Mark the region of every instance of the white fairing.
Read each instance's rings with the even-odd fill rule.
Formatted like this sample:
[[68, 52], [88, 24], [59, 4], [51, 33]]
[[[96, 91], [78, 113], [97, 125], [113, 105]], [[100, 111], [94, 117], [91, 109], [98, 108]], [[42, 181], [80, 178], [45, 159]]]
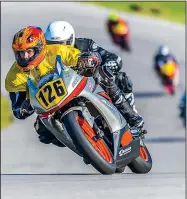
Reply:
[[103, 97], [97, 94], [98, 93], [103, 91], [103, 89], [98, 85], [96, 89], [92, 92], [89, 91], [93, 91], [92, 90], [90, 85], [95, 85], [93, 84], [92, 84], [93, 78], [90, 77], [84, 90], [80, 93], [80, 96], [82, 96], [92, 102], [92, 103], [102, 115], [107, 123], [112, 133], [118, 131], [126, 125], [126, 122], [120, 113], [115, 106]]
[[[43, 80], [46, 80], [47, 76], [46, 76], [41, 79], [40, 79], [38, 83], [34, 85], [30, 78], [29, 80], [28, 78], [28, 83], [30, 95], [30, 100], [32, 105], [35, 109], [36, 114], [42, 114], [48, 112], [56, 107], [60, 106], [67, 97], [71, 95], [73, 91], [77, 88], [78, 84], [83, 80], [84, 76], [77, 74], [74, 70], [63, 65], [60, 58], [59, 59], [57, 58], [56, 68], [55, 69], [54, 73], [50, 74], [52, 75], [52, 79], [48, 82]], [[98, 85], [95, 90], [95, 82], [93, 78], [89, 77], [87, 79], [85, 87], [83, 89], [77, 97], [83, 97], [89, 100], [96, 108], [105, 119], [112, 133], [120, 130], [127, 124], [125, 120], [115, 106], [103, 97], [98, 94], [98, 92], [103, 92], [104, 90]], [[42, 84], [45, 87], [44, 85], [49, 82], [59, 78], [62, 77], [63, 81], [64, 81], [67, 92], [67, 94], [59, 103], [47, 110], [39, 103], [36, 97], [36, 93], [39, 91], [38, 85]]]
[[65, 42], [70, 40], [71, 38], [71, 42], [70, 45], [73, 46], [75, 41], [75, 32], [71, 24], [65, 21], [53, 21], [55, 22], [51, 22], [48, 26], [45, 33], [45, 37], [47, 41], [56, 42]]

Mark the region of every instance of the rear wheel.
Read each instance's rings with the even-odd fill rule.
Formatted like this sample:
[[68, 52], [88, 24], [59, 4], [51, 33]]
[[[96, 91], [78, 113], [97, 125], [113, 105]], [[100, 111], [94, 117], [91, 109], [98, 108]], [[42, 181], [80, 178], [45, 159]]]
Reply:
[[128, 166], [134, 174], [135, 173], [140, 174], [147, 173], [151, 170], [152, 166], [152, 159], [150, 154], [146, 146], [144, 145], [142, 146], [140, 146], [140, 152], [139, 157], [138, 157], [129, 164]]
[[128, 39], [127, 41], [127, 39], [122, 37], [121, 46], [122, 49], [127, 51], [130, 52], [131, 52], [131, 49], [130, 44]]
[[116, 168], [115, 162], [113, 158], [113, 156], [110, 150], [106, 144], [103, 139], [97, 139], [95, 133], [89, 124], [83, 118], [78, 115], [78, 112], [73, 111], [73, 112], [68, 113], [64, 118], [64, 124], [73, 141], [75, 145], [82, 154], [85, 159], [91, 163], [94, 167], [96, 169], [101, 173], [104, 174], [112, 174], [115, 172]]
[[128, 41], [126, 41], [126, 51], [128, 51], [130, 53], [132, 51], [130, 45]]

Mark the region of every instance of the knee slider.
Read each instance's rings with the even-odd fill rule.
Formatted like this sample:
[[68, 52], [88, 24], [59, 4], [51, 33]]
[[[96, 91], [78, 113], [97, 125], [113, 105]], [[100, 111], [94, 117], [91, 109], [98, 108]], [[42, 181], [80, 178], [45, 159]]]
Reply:
[[133, 89], [133, 84], [131, 80], [127, 75], [125, 79], [126, 79], [126, 89], [127, 93], [131, 93]]

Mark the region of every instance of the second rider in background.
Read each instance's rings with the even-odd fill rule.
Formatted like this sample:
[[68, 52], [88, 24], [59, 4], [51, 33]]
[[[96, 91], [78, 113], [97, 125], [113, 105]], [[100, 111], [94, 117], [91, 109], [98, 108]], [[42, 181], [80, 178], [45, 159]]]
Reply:
[[111, 37], [113, 42], [121, 47], [122, 50], [126, 50], [130, 52], [131, 50], [129, 42], [130, 37], [129, 36], [129, 26], [127, 22], [118, 15], [116, 13], [110, 12], [107, 21], [107, 27], [108, 33], [109, 33]]

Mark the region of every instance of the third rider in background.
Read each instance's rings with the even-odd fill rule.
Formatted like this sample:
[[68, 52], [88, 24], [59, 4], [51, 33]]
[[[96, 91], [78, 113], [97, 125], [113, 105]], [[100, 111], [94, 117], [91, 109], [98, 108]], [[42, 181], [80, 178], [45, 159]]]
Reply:
[[169, 49], [168, 46], [164, 45], [162, 45], [158, 48], [158, 52], [157, 50], [155, 57], [154, 55], [154, 67], [156, 71], [158, 74], [159, 76], [161, 72], [161, 70], [160, 70], [162, 66], [170, 60], [171, 60], [175, 63], [177, 64], [177, 61], [173, 54], [171, 54]]

